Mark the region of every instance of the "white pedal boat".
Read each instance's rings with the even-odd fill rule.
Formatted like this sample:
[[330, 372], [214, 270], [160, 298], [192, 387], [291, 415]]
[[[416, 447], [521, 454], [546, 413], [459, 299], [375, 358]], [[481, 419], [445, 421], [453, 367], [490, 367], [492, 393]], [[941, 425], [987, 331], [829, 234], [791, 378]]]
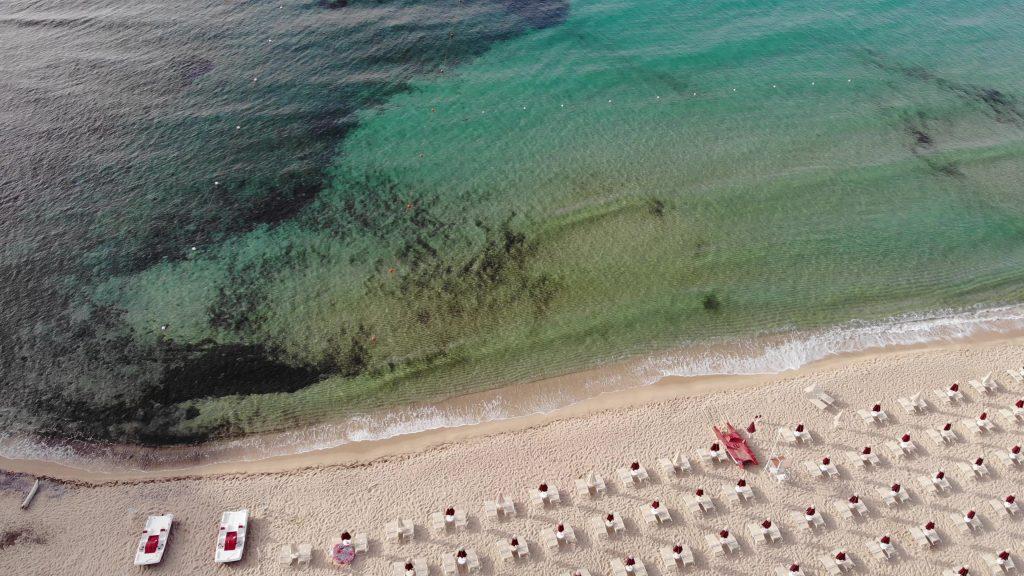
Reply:
[[217, 544], [215, 552], [215, 561], [219, 563], [235, 562], [240, 560], [243, 554], [247, 529], [248, 517], [248, 509], [222, 512], [217, 538]]
[[135, 554], [134, 564], [139, 566], [156, 564], [160, 562], [165, 551], [174, 518], [172, 514], [156, 515], [148, 517]]

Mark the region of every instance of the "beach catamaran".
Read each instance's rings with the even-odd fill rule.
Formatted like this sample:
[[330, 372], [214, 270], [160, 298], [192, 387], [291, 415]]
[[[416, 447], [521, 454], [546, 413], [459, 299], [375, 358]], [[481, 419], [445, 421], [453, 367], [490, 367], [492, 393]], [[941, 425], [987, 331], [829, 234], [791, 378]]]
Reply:
[[724, 446], [729, 456], [736, 464], [742, 468], [749, 463], [754, 465], [758, 465], [758, 460], [744, 438], [737, 432], [731, 423], [727, 423], [727, 429], [725, 434], [715, 425], [714, 431], [718, 439]]
[[173, 520], [173, 514], [157, 515], [148, 517], [136, 551], [134, 564], [140, 566], [158, 564], [162, 559], [169, 536]]
[[243, 554], [248, 520], [248, 509], [233, 511], [226, 511], [222, 515], [218, 532], [215, 554], [215, 561], [219, 563], [235, 562], [241, 559]]

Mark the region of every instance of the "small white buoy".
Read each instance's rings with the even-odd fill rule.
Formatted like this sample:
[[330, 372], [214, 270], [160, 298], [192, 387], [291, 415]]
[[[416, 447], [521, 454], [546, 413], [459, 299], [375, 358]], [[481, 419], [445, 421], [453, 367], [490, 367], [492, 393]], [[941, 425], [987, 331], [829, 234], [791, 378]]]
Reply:
[[698, 94], [695, 92], [693, 92], [692, 95], [695, 96]]
[[161, 325], [160, 329], [162, 330], [166, 330], [167, 329], [167, 325]]
[[197, 249], [197, 247], [193, 246], [191, 248], [192, 251], [196, 251]]
[[853, 79], [848, 79], [847, 81], [848, 83], [853, 81], [851, 80]]
[[523, 110], [526, 110], [527, 108], [528, 107], [524, 105], [523, 108]]
[[656, 95], [656, 99], [659, 99], [660, 101], [660, 95]]
[[219, 186], [220, 182], [219, 181], [215, 181], [214, 184], [215, 186]]
[[774, 84], [771, 86], [774, 88], [772, 89], [777, 88], [777, 86], [778, 85]]
[[564, 102], [563, 104], [560, 104], [560, 107], [564, 108], [565, 104], [564, 106]]
[[609, 98], [608, 103], [612, 103], [612, 100], [610, 99]]
[[816, 84], [815, 83], [813, 80], [811, 83], [812, 86]]
[[736, 92], [736, 88], [732, 88], [732, 91], [735, 92]]
[[236, 130], [239, 130], [240, 129], [240, 125], [236, 125]]

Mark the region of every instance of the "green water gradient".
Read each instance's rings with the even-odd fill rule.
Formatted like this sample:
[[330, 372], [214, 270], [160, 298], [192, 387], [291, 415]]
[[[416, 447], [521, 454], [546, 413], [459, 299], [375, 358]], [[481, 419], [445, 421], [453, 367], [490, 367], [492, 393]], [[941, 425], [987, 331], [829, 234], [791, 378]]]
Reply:
[[95, 287], [89, 300], [120, 309], [138, 343], [257, 343], [277, 351], [286, 363], [317, 367], [325, 378], [297, 392], [188, 401], [193, 417], [180, 423], [181, 431], [233, 433], [272, 430], [415, 400], [434, 399], [561, 372], [692, 341], [828, 325], [854, 318], [873, 320], [904, 312], [1020, 300], [1024, 292], [1024, 138], [1023, 13], [1010, 2], [808, 1], [634, 1], [580, 0], [564, 24], [499, 43], [468, 66], [424, 80], [362, 116], [331, 162], [329, 186], [296, 217], [206, 247], [181, 262], [164, 262]]

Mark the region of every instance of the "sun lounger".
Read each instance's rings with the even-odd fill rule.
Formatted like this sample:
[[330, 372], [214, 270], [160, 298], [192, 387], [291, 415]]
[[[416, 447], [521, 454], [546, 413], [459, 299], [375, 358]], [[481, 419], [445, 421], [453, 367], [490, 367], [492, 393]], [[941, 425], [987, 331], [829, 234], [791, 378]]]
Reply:
[[785, 457], [774, 457], [769, 459], [767, 466], [768, 471], [777, 482], [787, 482], [789, 479], [789, 475], [784, 465]]
[[215, 551], [215, 563], [229, 563], [241, 560], [245, 547], [248, 519], [248, 509], [223, 512], [219, 526]]
[[411, 520], [401, 518], [390, 522], [385, 527], [385, 532], [386, 538], [390, 541], [400, 543], [412, 540], [414, 536], [414, 526]]
[[989, 477], [989, 471], [987, 467], [984, 463], [979, 464], [975, 463], [961, 462], [957, 464], [965, 474], [979, 481]]
[[672, 518], [668, 510], [664, 506], [660, 506], [656, 509], [649, 505], [645, 505], [640, 512], [648, 525], [661, 524], [672, 522]]
[[498, 556], [501, 560], [506, 561], [518, 559], [524, 559], [529, 557], [529, 548], [526, 541], [519, 539], [516, 545], [512, 546], [510, 540], [500, 539], [495, 542], [495, 547]]
[[625, 525], [620, 515], [616, 513], [612, 513], [614, 517], [609, 526], [606, 516], [595, 517], [591, 522], [592, 527], [595, 533], [609, 538], [615, 535], [622, 534], [625, 530]]
[[951, 512], [949, 515], [954, 526], [956, 526], [962, 533], [969, 533], [981, 529], [982, 526], [980, 518], [976, 515], [970, 517], [963, 513]]
[[1008, 502], [1004, 499], [991, 499], [989, 502], [994, 511], [1000, 516], [1004, 516], [1004, 517], [1017, 514], [1019, 510], [1019, 505], [1015, 502]]
[[1012, 405], [1008, 408], [1003, 408], [998, 411], [1002, 415], [1006, 422], [1007, 426], [1014, 426], [1024, 422], [1024, 407], [1019, 407], [1015, 405]]
[[681, 550], [677, 553], [673, 551], [673, 546], [665, 546], [660, 549], [660, 554], [666, 570], [682, 570], [687, 567], [695, 565], [695, 559], [692, 551], [688, 545], [680, 545]]
[[[805, 576], [804, 571], [797, 565], [792, 565], [788, 566], [780, 564], [775, 567], [775, 572], [776, 576]], [[796, 570], [791, 569], [793, 566], [797, 566]]]
[[898, 402], [903, 409], [909, 414], [921, 414], [927, 411], [927, 402], [922, 398], [920, 393], [919, 393], [909, 397], [902, 397], [898, 399]]
[[488, 500], [484, 502], [484, 516], [493, 519], [501, 519], [511, 517], [516, 515], [514, 501], [505, 495], [499, 495], [497, 500]]
[[590, 472], [583, 477], [576, 480], [576, 485], [577, 493], [581, 496], [585, 496], [596, 497], [605, 494], [606, 490], [606, 485], [604, 480], [600, 475]]
[[781, 541], [782, 537], [779, 528], [773, 522], [769, 527], [765, 528], [763, 524], [755, 523], [748, 523], [746, 526], [751, 537], [755, 544], [765, 545]]
[[530, 490], [530, 498], [533, 505], [538, 508], [543, 508], [549, 506], [556, 506], [560, 504], [560, 497], [558, 489], [554, 484], [545, 484], [548, 491], [542, 492], [539, 488]]
[[691, 473], [692, 469], [690, 461], [687, 457], [677, 452], [670, 457], [666, 457], [660, 458], [658, 462], [663, 472], [666, 477], [678, 477], [678, 476]]
[[540, 538], [543, 547], [549, 550], [559, 549], [563, 547], [574, 548], [577, 542], [575, 534], [571, 525], [567, 524], [563, 524], [562, 538], [559, 537], [555, 528], [553, 527], [546, 528], [541, 531]]
[[845, 557], [841, 559], [835, 557], [842, 551], [836, 550], [830, 555], [823, 555], [819, 556], [819, 561], [823, 566], [828, 574], [833, 575], [837, 575], [847, 571], [853, 571], [855, 566], [853, 562], [852, 557], [844, 552]]
[[722, 492], [731, 503], [738, 504], [749, 501], [754, 499], [754, 494], [750, 486], [726, 485], [722, 485]]
[[876, 411], [871, 411], [860, 409], [856, 411], [866, 425], [883, 425], [888, 423], [888, 418], [887, 413], [883, 410]]
[[468, 526], [468, 515], [465, 509], [459, 508], [454, 508], [454, 513], [450, 518], [443, 512], [435, 512], [430, 515], [430, 521], [432, 529], [438, 533], [443, 533], [455, 529], [460, 529], [465, 530]]
[[[414, 558], [404, 562], [392, 562], [392, 571], [394, 576], [428, 576], [429, 572], [429, 566], [424, 558]], [[406, 568], [407, 563], [412, 565], [412, 572], [410, 573]]]
[[996, 391], [998, 387], [996, 383], [992, 378], [991, 371], [982, 378], [983, 379], [969, 381], [969, 383], [977, 392], [984, 394], [988, 394]]
[[894, 458], [899, 460], [916, 455], [917, 446], [912, 440], [910, 441], [889, 441], [884, 444]]
[[627, 572], [625, 564], [622, 560], [616, 559], [612, 559], [610, 562], [610, 568], [613, 576], [647, 576], [646, 567], [640, 559], [635, 559], [635, 563], [632, 567], [632, 572]]
[[713, 451], [705, 449], [698, 449], [698, 456], [702, 462], [709, 465], [713, 465], [728, 462], [728, 456], [725, 450], [720, 449], [716, 451]]
[[162, 560], [173, 524], [173, 514], [155, 515], [148, 517], [137, 547], [133, 563], [138, 566], [158, 564]]
[[830, 408], [834, 407], [835, 401], [832, 397], [823, 391], [816, 385], [808, 386], [804, 391], [806, 396], [813, 405], [823, 411], [827, 410]]
[[1013, 452], [1011, 449], [997, 452], [998, 456], [1003, 463], [1012, 468], [1024, 465], [1024, 453], [1020, 452]]
[[560, 574], [560, 576], [591, 576], [591, 573], [587, 569], [583, 568], [578, 568], [578, 569], [567, 571]]
[[734, 535], [730, 534], [724, 538], [717, 534], [710, 534], [705, 534], [705, 540], [710, 554], [714, 557], [722, 556], [725, 554], [729, 554], [737, 552], [740, 550], [738, 542]]
[[715, 512], [715, 506], [710, 497], [706, 494], [699, 496], [688, 494], [684, 494], [683, 499], [691, 513], [697, 514], [698, 513], [705, 515]]
[[955, 432], [952, 429], [948, 430], [944, 430], [940, 427], [935, 429], [928, 428], [926, 432], [931, 440], [939, 447], [955, 443], [958, 439]]
[[919, 547], [926, 548], [934, 547], [941, 544], [941, 539], [938, 534], [934, 529], [935, 528], [929, 529], [913, 526], [909, 530], [915, 542]]
[[1021, 384], [1024, 383], [1024, 367], [1018, 369], [1014, 369], [1006, 370], [1006, 374], [1017, 384]]
[[892, 507], [909, 501], [909, 496], [906, 490], [901, 487], [898, 491], [894, 491], [889, 487], [877, 487], [876, 489], [884, 504], [889, 507]]
[[944, 388], [940, 389], [935, 389], [934, 393], [944, 404], [951, 405], [962, 403], [964, 399], [962, 392], [958, 390], [953, 390], [949, 388]]
[[297, 550], [293, 544], [284, 544], [279, 549], [277, 557], [278, 563], [284, 565], [291, 565], [294, 563], [298, 556]]
[[649, 476], [646, 470], [643, 466], [639, 466], [635, 471], [627, 467], [622, 467], [617, 470], [617, 474], [620, 481], [624, 487], [639, 487], [649, 481]]
[[856, 516], [861, 517], [869, 515], [865, 504], [861, 501], [854, 503], [847, 500], [837, 500], [834, 501], [834, 505], [840, 515], [845, 519], [852, 519]]
[[805, 512], [797, 512], [795, 511], [791, 513], [794, 522], [801, 531], [808, 532], [825, 527], [825, 523], [823, 518], [819, 511], [815, 510], [814, 514], [808, 516]]
[[863, 452], [847, 451], [847, 460], [853, 465], [862, 469], [866, 469], [870, 466], [874, 467], [878, 467], [881, 463], [878, 457], [872, 452], [865, 455]]
[[951, 485], [945, 477], [941, 478], [934, 476], [928, 476], [923, 475], [918, 476], [917, 480], [923, 491], [930, 494], [935, 495], [951, 491]]
[[298, 566], [307, 566], [310, 564], [312, 556], [312, 544], [306, 543], [302, 543], [297, 546], [297, 554], [296, 558]]
[[461, 573], [474, 573], [480, 570], [480, 565], [479, 558], [473, 548], [465, 548], [466, 560], [461, 571], [457, 557], [457, 553], [453, 553], [445, 554], [442, 558], [442, 569], [445, 576], [455, 576]]
[[830, 479], [837, 478], [840, 476], [839, 472], [835, 464], [830, 461], [827, 465], [823, 460], [822, 462], [816, 462], [818, 463], [811, 462], [807, 462], [804, 464], [809, 464], [818, 470], [816, 475]]
[[1012, 572], [1016, 573], [1015, 565], [1012, 556], [1007, 554], [1004, 559], [996, 554], [987, 554], [983, 556], [985, 562], [992, 574], [1008, 573]]
[[897, 556], [897, 552], [895, 547], [890, 543], [883, 543], [879, 540], [874, 539], [866, 541], [865, 546], [873, 557], [880, 561], [893, 561]]

